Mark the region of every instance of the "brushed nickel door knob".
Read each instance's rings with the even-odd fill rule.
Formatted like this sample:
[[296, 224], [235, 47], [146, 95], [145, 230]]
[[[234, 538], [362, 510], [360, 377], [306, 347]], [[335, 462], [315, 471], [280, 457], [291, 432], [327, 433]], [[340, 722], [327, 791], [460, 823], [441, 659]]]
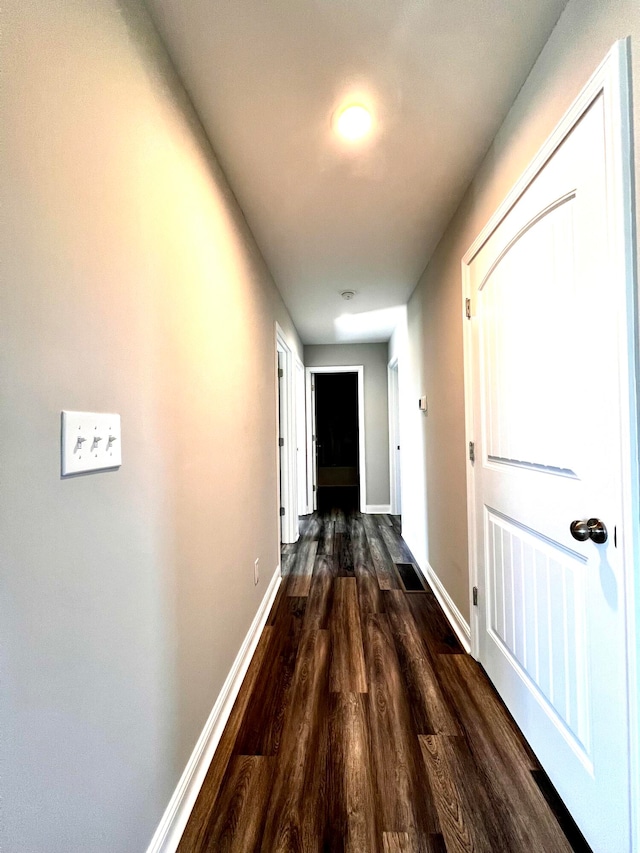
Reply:
[[591, 518], [587, 520], [575, 520], [570, 523], [570, 531], [573, 538], [579, 541], [585, 541], [589, 538], [597, 544], [602, 544], [606, 542], [608, 538], [608, 533], [605, 524], [599, 519], [595, 518]]
[[600, 519], [592, 518], [587, 521], [590, 538], [597, 544], [602, 544], [606, 542], [608, 538], [608, 533], [605, 524]]
[[573, 538], [579, 541], [585, 541], [590, 538], [590, 533], [586, 520], [573, 520], [570, 525], [570, 531]]

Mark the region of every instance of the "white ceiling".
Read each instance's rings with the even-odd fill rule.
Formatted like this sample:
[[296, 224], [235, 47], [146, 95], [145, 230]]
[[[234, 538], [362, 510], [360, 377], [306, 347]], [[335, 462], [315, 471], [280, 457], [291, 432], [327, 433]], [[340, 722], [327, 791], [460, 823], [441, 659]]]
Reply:
[[[146, 0], [269, 267], [305, 343], [387, 340], [398, 315], [392, 309], [406, 303], [463, 193], [565, 5], [567, 0]], [[336, 107], [353, 100], [370, 105], [375, 117], [376, 131], [364, 145], [340, 142], [330, 126]], [[339, 295], [346, 288], [358, 292], [348, 304]]]

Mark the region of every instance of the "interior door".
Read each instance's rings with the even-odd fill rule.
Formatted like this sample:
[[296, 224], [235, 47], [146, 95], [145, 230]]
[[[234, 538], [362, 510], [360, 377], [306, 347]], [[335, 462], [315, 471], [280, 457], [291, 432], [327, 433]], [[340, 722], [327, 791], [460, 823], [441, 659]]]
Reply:
[[[603, 100], [600, 94], [470, 263], [475, 457], [475, 527], [479, 593], [478, 631], [479, 658], [595, 852], [630, 853], [630, 819], [623, 565], [618, 544], [622, 519], [621, 436], [616, 302], [608, 290], [610, 263]], [[607, 540], [594, 521], [571, 530], [571, 522], [598, 519], [606, 526]]]
[[391, 468], [392, 488], [392, 514], [401, 515], [401, 470], [400, 437], [399, 386], [398, 362], [389, 367], [389, 391], [390, 427], [391, 456], [392, 462]]
[[317, 511], [317, 461], [316, 408], [316, 394], [314, 373], [309, 373], [309, 403], [308, 407], [309, 429], [310, 434], [309, 449], [308, 481], [311, 491], [309, 504], [313, 511]]
[[280, 527], [280, 540], [282, 544], [287, 541], [285, 526], [284, 509], [284, 500], [283, 498], [285, 489], [284, 478], [284, 473], [286, 462], [284, 457], [285, 453], [284, 447], [285, 443], [284, 430], [285, 415], [284, 408], [285, 402], [283, 390], [283, 386], [285, 365], [285, 357], [283, 352], [277, 349], [278, 381], [278, 469]]
[[305, 515], [307, 511], [307, 471], [306, 448], [306, 423], [305, 400], [305, 378], [304, 367], [300, 361], [296, 365], [296, 442], [298, 489], [298, 516]]

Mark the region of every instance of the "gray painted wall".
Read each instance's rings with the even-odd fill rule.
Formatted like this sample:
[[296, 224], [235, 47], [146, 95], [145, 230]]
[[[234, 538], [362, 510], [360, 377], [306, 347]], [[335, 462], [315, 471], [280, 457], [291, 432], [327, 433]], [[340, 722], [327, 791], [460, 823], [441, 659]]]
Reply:
[[387, 357], [388, 347], [386, 343], [371, 344], [333, 345], [312, 345], [304, 347], [304, 358], [306, 367], [364, 365], [364, 373], [366, 485], [367, 505], [388, 505], [390, 500], [389, 465], [389, 443]]
[[[419, 430], [412, 444], [406, 444], [402, 470], [421, 463], [422, 471], [413, 475], [414, 494], [406, 497], [404, 506], [419, 506], [422, 515], [406, 526], [403, 512], [403, 531], [415, 554], [425, 556], [467, 621], [469, 617], [469, 602], [463, 361], [461, 259], [616, 40], [632, 36], [632, 84], [637, 98], [640, 91], [640, 9], [637, 0], [570, 0], [446, 231], [408, 305], [408, 336], [405, 362], [409, 375], [407, 393], [412, 400], [427, 392], [429, 399], [429, 416], [420, 421]], [[640, 175], [640, 111], [635, 104], [635, 175]], [[428, 529], [428, 546], [422, 539], [420, 527]], [[638, 186], [636, 182], [636, 206], [638, 210]]]
[[[5, 0], [2, 11], [2, 287], [0, 293], [0, 461], [1, 787], [0, 848], [27, 853], [133, 853], [146, 849], [240, 647], [279, 560], [276, 469], [275, 320], [287, 331], [295, 348], [303, 354], [293, 326], [195, 116], [141, 5], [107, 0]], [[120, 471], [59, 479], [60, 412], [62, 408], [122, 413], [123, 463]], [[261, 558], [262, 582], [253, 587], [254, 558]]]

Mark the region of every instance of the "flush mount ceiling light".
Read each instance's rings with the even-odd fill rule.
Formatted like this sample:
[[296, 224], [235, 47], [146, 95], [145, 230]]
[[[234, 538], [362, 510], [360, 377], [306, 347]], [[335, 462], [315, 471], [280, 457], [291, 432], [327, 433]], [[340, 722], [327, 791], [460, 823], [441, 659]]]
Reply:
[[352, 141], [358, 140], [368, 135], [372, 128], [373, 119], [369, 110], [361, 104], [353, 104], [340, 109], [336, 116], [335, 123], [335, 127], [338, 133], [346, 139]]
[[348, 301], [352, 300], [355, 296], [356, 295], [355, 291], [351, 290], [346, 290], [341, 292], [341, 295], [344, 300]]

